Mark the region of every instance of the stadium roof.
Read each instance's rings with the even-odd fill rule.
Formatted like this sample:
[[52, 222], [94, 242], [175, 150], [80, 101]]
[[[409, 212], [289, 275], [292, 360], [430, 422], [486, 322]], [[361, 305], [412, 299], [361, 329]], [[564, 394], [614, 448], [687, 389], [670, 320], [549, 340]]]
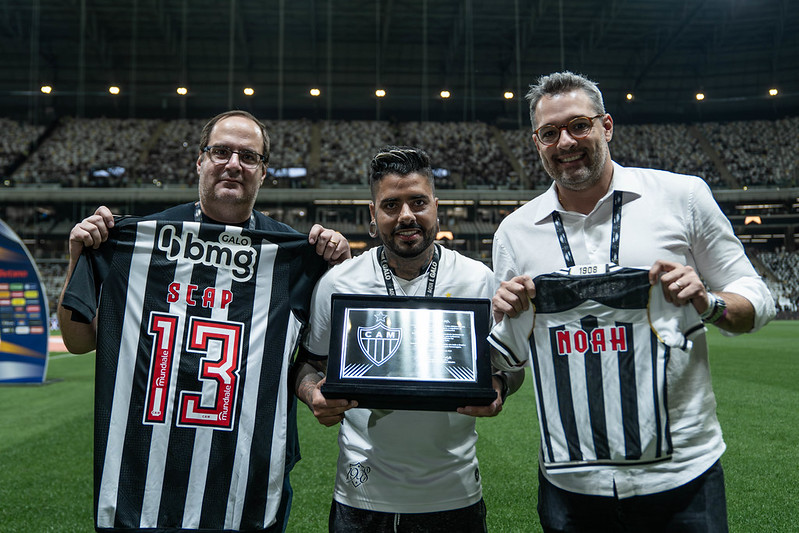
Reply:
[[[537, 76], [564, 68], [583, 73], [599, 82], [609, 111], [624, 122], [771, 119], [799, 113], [799, 2], [786, 0], [215, 0], [8, 0], [0, 4], [0, 115], [45, 121], [56, 116], [206, 117], [230, 107], [246, 108], [263, 118], [427, 120], [480, 120], [501, 125], [527, 124], [526, 107], [518, 97]], [[109, 85], [121, 87], [119, 96], [108, 94]], [[373, 91], [383, 87], [387, 96], [378, 100]], [[49, 96], [39, 92], [42, 84], [53, 87]], [[175, 93], [178, 85], [188, 88], [186, 97]], [[308, 93], [314, 86], [322, 93], [316, 98]], [[438, 95], [442, 89], [452, 93], [448, 100]], [[698, 103], [694, 95], [701, 90], [706, 98]], [[502, 97], [507, 90], [516, 94], [510, 101]], [[254, 96], [243, 95], [244, 87], [252, 87]], [[778, 96], [768, 96], [770, 87], [779, 90]]]

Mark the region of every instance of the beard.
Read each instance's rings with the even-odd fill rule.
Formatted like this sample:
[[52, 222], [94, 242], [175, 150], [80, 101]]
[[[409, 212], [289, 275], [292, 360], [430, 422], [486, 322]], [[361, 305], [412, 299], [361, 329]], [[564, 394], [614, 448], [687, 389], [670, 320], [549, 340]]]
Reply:
[[216, 221], [227, 223], [239, 223], [247, 219], [250, 215], [256, 200], [258, 183], [254, 184], [245, 180], [234, 186], [228, 183], [227, 185], [212, 173], [201, 172], [199, 177], [198, 194], [202, 210], [205, 215]]
[[240, 181], [237, 186], [233, 187], [227, 186], [212, 175], [200, 176], [199, 185], [199, 195], [204, 205], [224, 204], [234, 206], [245, 206], [254, 203], [257, 190], [248, 190], [253, 187], [245, 181]]
[[[587, 162], [583, 167], [576, 169], [565, 169], [559, 168], [559, 164], [541, 154], [540, 157], [545, 170], [556, 183], [566, 189], [577, 191], [586, 190], [597, 184], [601, 179], [603, 170], [608, 156], [608, 149], [597, 142], [587, 153]], [[561, 157], [567, 154], [557, 154]]]
[[220, 187], [217, 183], [204, 183], [200, 190], [200, 195], [203, 199], [213, 201], [222, 201], [236, 204], [237, 203], [247, 203], [248, 199], [245, 189], [237, 189], [224, 187]]
[[[382, 240], [385, 247], [396, 256], [408, 259], [417, 257], [427, 251], [434, 241], [436, 229], [432, 228], [426, 231], [423, 227], [418, 224], [411, 224], [409, 225], [399, 225], [394, 227], [391, 233], [382, 235]], [[394, 234], [400, 231], [417, 228], [421, 233], [421, 240], [413, 244], [406, 244], [401, 241], [397, 242], [394, 238]]]

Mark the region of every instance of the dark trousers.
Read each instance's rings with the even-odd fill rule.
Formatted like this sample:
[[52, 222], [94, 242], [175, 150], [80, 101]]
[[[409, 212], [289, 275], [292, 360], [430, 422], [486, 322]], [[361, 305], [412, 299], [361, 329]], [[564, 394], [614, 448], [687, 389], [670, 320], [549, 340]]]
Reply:
[[483, 499], [475, 504], [464, 508], [447, 511], [424, 513], [388, 513], [361, 509], [352, 507], [333, 501], [329, 521], [329, 532], [335, 533], [487, 533], [486, 508]]
[[671, 490], [649, 495], [624, 498], [584, 495], [563, 490], [552, 485], [539, 470], [539, 486], [538, 507], [539, 517], [545, 533], [614, 533], [728, 533], [728, 527], [724, 481], [721, 463], [717, 461], [712, 467], [691, 482]]

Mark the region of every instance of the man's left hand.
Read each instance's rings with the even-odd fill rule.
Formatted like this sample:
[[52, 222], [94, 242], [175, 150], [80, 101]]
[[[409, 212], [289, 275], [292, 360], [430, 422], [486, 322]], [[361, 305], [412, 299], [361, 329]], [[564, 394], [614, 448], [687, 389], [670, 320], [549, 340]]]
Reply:
[[692, 303], [699, 314], [703, 313], [708, 308], [708, 297], [704, 284], [692, 267], [671, 261], [659, 260], [654, 263], [649, 272], [650, 284], [655, 285], [659, 280], [666, 300], [671, 303], [680, 306]]
[[456, 408], [458, 413], [476, 417], [492, 417], [497, 415], [502, 411], [503, 405], [501, 394], [502, 386], [499, 380], [496, 377], [492, 378], [492, 383], [497, 396], [495, 400], [491, 404], [483, 406], [469, 406]]

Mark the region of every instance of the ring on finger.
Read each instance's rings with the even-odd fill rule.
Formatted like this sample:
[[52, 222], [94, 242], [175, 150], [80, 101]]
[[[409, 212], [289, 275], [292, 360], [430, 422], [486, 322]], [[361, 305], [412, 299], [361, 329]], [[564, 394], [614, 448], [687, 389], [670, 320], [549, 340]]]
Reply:
[[681, 291], [684, 288], [682, 284], [677, 280], [678, 281], [673, 282]]

